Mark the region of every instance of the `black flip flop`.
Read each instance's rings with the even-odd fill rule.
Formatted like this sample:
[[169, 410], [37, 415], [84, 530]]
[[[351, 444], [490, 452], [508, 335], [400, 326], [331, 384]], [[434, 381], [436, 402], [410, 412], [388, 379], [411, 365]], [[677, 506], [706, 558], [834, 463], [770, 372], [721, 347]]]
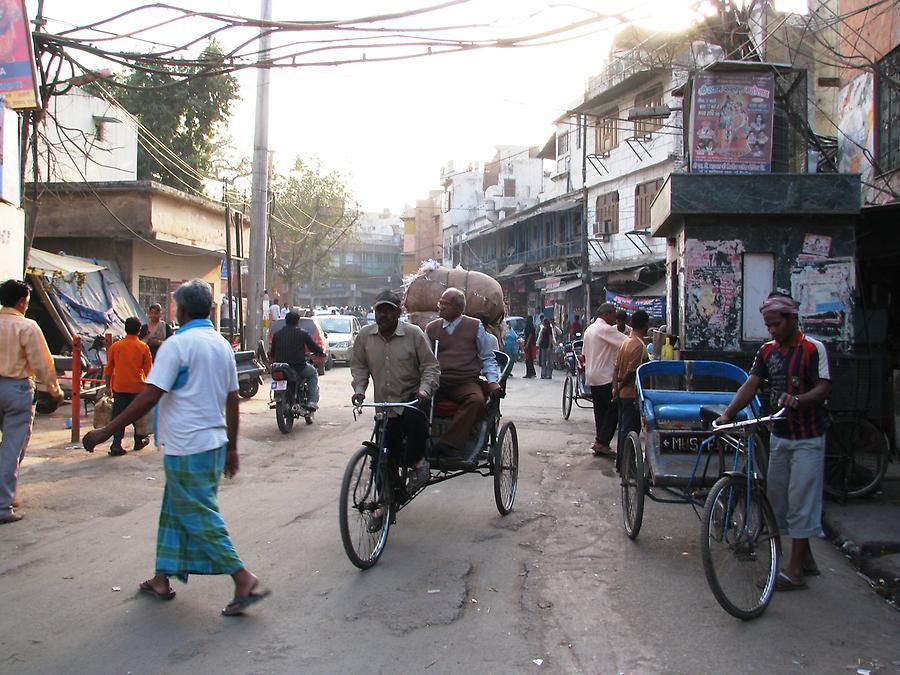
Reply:
[[155, 597], [160, 600], [166, 601], [174, 599], [176, 595], [175, 590], [170, 588], [167, 593], [161, 593], [154, 589], [149, 580], [141, 582], [139, 586], [141, 592]]
[[271, 595], [271, 590], [267, 589], [262, 591], [257, 592], [254, 587], [247, 596], [235, 596], [232, 600], [226, 607], [222, 609], [222, 615], [227, 616], [236, 616], [242, 614], [247, 608]]

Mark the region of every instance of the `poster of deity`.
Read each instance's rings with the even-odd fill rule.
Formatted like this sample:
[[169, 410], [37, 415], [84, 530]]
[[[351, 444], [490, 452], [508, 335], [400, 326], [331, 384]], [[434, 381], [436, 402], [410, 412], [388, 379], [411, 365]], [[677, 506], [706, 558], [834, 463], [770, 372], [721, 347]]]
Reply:
[[691, 147], [690, 168], [692, 173], [746, 173], [771, 171], [774, 104], [774, 74], [757, 71], [751, 72], [738, 72], [706, 71], [697, 75], [694, 80], [691, 121]]

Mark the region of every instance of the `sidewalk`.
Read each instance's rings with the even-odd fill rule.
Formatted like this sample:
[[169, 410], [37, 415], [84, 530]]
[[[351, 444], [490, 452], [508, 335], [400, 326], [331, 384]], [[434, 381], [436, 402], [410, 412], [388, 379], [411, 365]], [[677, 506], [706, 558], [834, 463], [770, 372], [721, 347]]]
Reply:
[[900, 464], [894, 462], [889, 464], [887, 473], [877, 492], [868, 497], [849, 501], [843, 504], [826, 499], [824, 503], [823, 525], [830, 538], [872, 582], [876, 592], [900, 606]]

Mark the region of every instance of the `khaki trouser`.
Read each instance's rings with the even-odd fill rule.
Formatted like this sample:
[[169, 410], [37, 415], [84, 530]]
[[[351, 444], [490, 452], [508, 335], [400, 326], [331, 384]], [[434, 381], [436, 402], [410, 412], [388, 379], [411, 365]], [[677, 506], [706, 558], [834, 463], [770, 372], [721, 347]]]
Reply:
[[451, 385], [442, 383], [439, 388], [438, 397], [445, 400], [450, 400], [456, 403], [459, 409], [455, 415], [449, 428], [440, 440], [458, 450], [464, 449], [472, 428], [480, 422], [484, 415], [486, 400], [480, 384], [476, 381], [470, 381]]

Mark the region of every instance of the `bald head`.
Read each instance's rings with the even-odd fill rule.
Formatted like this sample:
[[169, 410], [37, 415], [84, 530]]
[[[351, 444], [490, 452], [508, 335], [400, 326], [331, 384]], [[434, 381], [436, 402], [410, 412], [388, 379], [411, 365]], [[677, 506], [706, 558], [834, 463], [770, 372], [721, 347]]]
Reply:
[[447, 321], [452, 321], [462, 315], [466, 306], [465, 294], [460, 290], [456, 288], [450, 287], [443, 292], [438, 302], [438, 312], [441, 318]]

